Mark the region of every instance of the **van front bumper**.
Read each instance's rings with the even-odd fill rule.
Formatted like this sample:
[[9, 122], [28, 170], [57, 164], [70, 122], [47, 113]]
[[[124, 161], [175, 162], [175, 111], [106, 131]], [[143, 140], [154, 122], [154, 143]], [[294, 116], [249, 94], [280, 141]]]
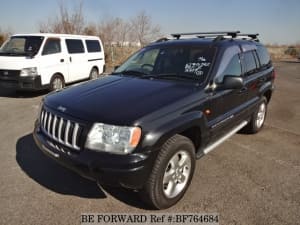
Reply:
[[39, 90], [47, 88], [47, 86], [41, 84], [41, 76], [39, 75], [37, 76], [32, 76], [24, 77], [16, 76], [12, 77], [8, 76], [0, 76], [0, 87], [13, 89], [22, 90]]
[[35, 142], [41, 151], [47, 156], [53, 159], [60, 164], [65, 167], [88, 179], [96, 181], [101, 184], [126, 188], [136, 190], [141, 189], [147, 180], [150, 174], [157, 155], [156, 152], [153, 152], [145, 154], [139, 154], [119, 155], [93, 151], [86, 149], [81, 149], [78, 153], [73, 150], [68, 151], [64, 146], [65, 151], [61, 151], [61, 146], [52, 139], [45, 135], [39, 127], [39, 123], [37, 120], [33, 134]]

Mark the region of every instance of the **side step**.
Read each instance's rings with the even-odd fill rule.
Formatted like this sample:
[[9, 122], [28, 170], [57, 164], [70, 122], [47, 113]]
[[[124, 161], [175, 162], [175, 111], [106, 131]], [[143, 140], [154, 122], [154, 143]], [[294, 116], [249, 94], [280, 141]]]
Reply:
[[247, 121], [243, 121], [242, 123], [235, 127], [229, 132], [213, 143], [209, 145], [205, 148], [204, 147], [203, 151], [198, 152], [197, 157], [198, 158], [200, 158], [206, 154], [207, 154], [215, 148], [221, 144], [232, 136], [245, 126], [246, 126], [248, 122]]

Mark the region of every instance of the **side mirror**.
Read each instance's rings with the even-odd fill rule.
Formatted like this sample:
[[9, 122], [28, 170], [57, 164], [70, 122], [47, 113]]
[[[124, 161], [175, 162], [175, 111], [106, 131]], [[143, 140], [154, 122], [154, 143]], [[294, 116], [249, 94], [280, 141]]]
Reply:
[[240, 77], [236, 76], [226, 75], [225, 77], [224, 75], [223, 81], [222, 83], [218, 85], [218, 89], [224, 90], [231, 89], [242, 89], [244, 85], [243, 83], [243, 79]]

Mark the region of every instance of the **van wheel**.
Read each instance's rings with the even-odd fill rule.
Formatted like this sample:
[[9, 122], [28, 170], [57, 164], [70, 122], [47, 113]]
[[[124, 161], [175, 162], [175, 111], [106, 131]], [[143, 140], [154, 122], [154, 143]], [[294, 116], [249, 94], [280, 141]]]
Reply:
[[89, 77], [91, 80], [96, 79], [99, 77], [99, 73], [97, 68], [93, 68], [90, 73], [90, 76]]
[[267, 110], [267, 101], [266, 97], [262, 97], [260, 103], [255, 111], [252, 116], [250, 121], [246, 127], [241, 130], [247, 133], [252, 134], [259, 132], [263, 127], [266, 118]]
[[54, 75], [51, 80], [50, 85], [50, 91], [56, 91], [64, 88], [65, 86], [65, 82], [62, 76], [57, 74], [58, 75]]
[[167, 208], [173, 205], [181, 199], [189, 186], [195, 169], [195, 149], [193, 144], [190, 139], [180, 135], [175, 135], [166, 141], [158, 155], [150, 176], [143, 189], [139, 193], [142, 199], [154, 208], [161, 209]]

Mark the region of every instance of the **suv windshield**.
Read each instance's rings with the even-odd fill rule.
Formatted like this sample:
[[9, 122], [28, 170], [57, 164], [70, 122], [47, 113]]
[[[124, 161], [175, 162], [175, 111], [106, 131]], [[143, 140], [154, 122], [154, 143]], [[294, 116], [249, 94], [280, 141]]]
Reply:
[[164, 79], [186, 79], [195, 80], [198, 82], [203, 82], [207, 76], [210, 70], [215, 51], [215, 49], [210, 47], [194, 46], [161, 46], [157, 47], [148, 47], [142, 49], [129, 58], [125, 63], [115, 70], [113, 74], [125, 74], [139, 76], [143, 78], [148, 77]]
[[5, 43], [0, 50], [0, 55], [9, 55], [7, 56], [14, 55], [19, 55], [23, 56], [30, 55], [34, 56], [39, 50], [41, 45], [44, 38], [45, 37], [37, 36], [15, 36], [10, 38], [10, 40]]

